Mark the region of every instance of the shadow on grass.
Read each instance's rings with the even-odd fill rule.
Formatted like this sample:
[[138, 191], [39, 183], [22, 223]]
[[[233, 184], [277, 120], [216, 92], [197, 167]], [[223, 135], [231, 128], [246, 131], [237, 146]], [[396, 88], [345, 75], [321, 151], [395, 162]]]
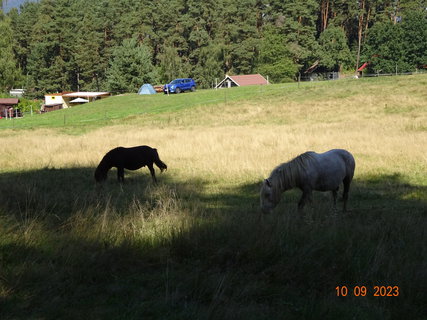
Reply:
[[[425, 243], [427, 188], [406, 183], [397, 175], [364, 178], [353, 183], [350, 195], [350, 213], [334, 215], [330, 209], [331, 195], [316, 194], [314, 208], [308, 208], [303, 218], [295, 214], [299, 191], [285, 193], [281, 202], [272, 215], [259, 219], [258, 182], [226, 187], [217, 193], [209, 192], [209, 182], [202, 179], [178, 181], [169, 173], [158, 176], [159, 185], [154, 187], [147, 170], [127, 174], [123, 185], [117, 183], [114, 169], [103, 186], [95, 186], [92, 168], [70, 168], [66, 169], [44, 169], [32, 171], [0, 174], [0, 191], [2, 195], [0, 206], [0, 313], [1, 319], [26, 319], [30, 318], [59, 319], [91, 318], [98, 319], [231, 319], [274, 319], [286, 317], [292, 319], [330, 319], [352, 317], [358, 319], [421, 317], [426, 296], [427, 268]], [[142, 221], [150, 221], [150, 211], [156, 211], [160, 203], [172, 195], [179, 205], [166, 213], [182, 216], [181, 226], [165, 235], [161, 242], [131, 235], [120, 240], [109, 233], [100, 237], [74, 233], [69, 224], [72, 219], [90, 212], [102, 216], [107, 208], [118, 217], [131, 216], [135, 201], [146, 206]], [[374, 285], [399, 286], [401, 293], [399, 297], [373, 297]], [[354, 285], [368, 287], [367, 297], [355, 297], [351, 289]], [[336, 297], [335, 287], [345, 285], [350, 288], [349, 297]]]

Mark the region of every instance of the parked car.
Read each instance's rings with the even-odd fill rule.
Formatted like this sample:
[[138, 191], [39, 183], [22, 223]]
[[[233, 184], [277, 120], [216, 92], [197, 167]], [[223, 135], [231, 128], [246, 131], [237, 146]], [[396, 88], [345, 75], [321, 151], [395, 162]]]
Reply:
[[178, 94], [185, 91], [192, 91], [194, 92], [196, 88], [196, 84], [194, 80], [190, 78], [180, 78], [172, 81], [164, 86], [163, 90], [165, 94], [170, 93], [176, 93]]

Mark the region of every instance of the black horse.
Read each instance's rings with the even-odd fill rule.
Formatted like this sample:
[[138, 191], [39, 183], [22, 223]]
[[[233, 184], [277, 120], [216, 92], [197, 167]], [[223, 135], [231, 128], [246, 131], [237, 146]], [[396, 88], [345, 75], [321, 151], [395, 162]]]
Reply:
[[162, 172], [167, 169], [167, 165], [160, 160], [157, 150], [148, 146], [139, 146], [130, 148], [118, 147], [111, 150], [104, 156], [95, 171], [95, 175], [94, 176], [97, 183], [106, 180], [108, 171], [113, 167], [117, 167], [118, 182], [124, 182], [124, 169], [132, 170], [136, 170], [142, 167], [146, 166], [149, 168], [153, 181], [156, 183], [155, 171], [153, 166], [153, 162]]

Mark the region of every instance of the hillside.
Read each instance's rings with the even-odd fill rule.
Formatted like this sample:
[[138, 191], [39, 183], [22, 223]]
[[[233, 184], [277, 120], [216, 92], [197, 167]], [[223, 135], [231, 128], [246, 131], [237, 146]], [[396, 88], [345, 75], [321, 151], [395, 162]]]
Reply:
[[[194, 93], [186, 93], [178, 95], [169, 95], [157, 94], [152, 96], [132, 94], [120, 95], [71, 108], [43, 114], [26, 115], [24, 118], [0, 121], [0, 129], [12, 128], [16, 129], [53, 128], [65, 128], [70, 131], [79, 132], [112, 125], [137, 123], [147, 125], [157, 124], [162, 125], [172, 122], [190, 125], [212, 125], [219, 121], [223, 124], [228, 121], [230, 124], [251, 122], [269, 124], [271, 121], [275, 123], [289, 122], [287, 114], [274, 114], [274, 110], [268, 110], [267, 102], [274, 105], [281, 104], [298, 104], [296, 107], [299, 113], [302, 105], [309, 113], [312, 105], [324, 103], [344, 104], [360, 102], [363, 107], [363, 100], [376, 99], [378, 86], [389, 92], [387, 108], [398, 108], [403, 96], [407, 96], [407, 89], [414, 93], [411, 99], [420, 100], [424, 98], [422, 90], [409, 89], [412, 87], [417, 88], [426, 82], [427, 76], [422, 74], [417, 76], [355, 79], [330, 82], [306, 82], [275, 85], [214, 90], [199, 90]], [[386, 103], [381, 98], [381, 103]], [[260, 110], [259, 104], [263, 105]]]

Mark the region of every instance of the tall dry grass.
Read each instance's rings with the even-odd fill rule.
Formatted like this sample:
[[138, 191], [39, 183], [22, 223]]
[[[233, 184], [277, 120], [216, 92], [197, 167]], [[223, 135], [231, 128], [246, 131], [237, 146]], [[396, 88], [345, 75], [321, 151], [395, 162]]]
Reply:
[[345, 148], [354, 153], [358, 161], [357, 175], [379, 172], [393, 172], [409, 176], [415, 171], [424, 169], [427, 161], [423, 147], [427, 141], [425, 126], [427, 122], [425, 94], [413, 96], [390, 92], [383, 95], [373, 92], [351, 94], [346, 98], [320, 97], [299, 101], [300, 96], [274, 98], [204, 107], [150, 119], [150, 116], [143, 116], [129, 124], [103, 128], [81, 135], [74, 136], [47, 129], [31, 131], [5, 131], [1, 138], [2, 152], [0, 167], [2, 171], [32, 169], [46, 167], [95, 167], [105, 152], [116, 146], [131, 146], [145, 144], [158, 148], [161, 157], [170, 163], [170, 173], [179, 171], [183, 176], [205, 174], [221, 177], [239, 177], [243, 173], [253, 179], [265, 176], [271, 168], [307, 150], [324, 151], [333, 148]]

